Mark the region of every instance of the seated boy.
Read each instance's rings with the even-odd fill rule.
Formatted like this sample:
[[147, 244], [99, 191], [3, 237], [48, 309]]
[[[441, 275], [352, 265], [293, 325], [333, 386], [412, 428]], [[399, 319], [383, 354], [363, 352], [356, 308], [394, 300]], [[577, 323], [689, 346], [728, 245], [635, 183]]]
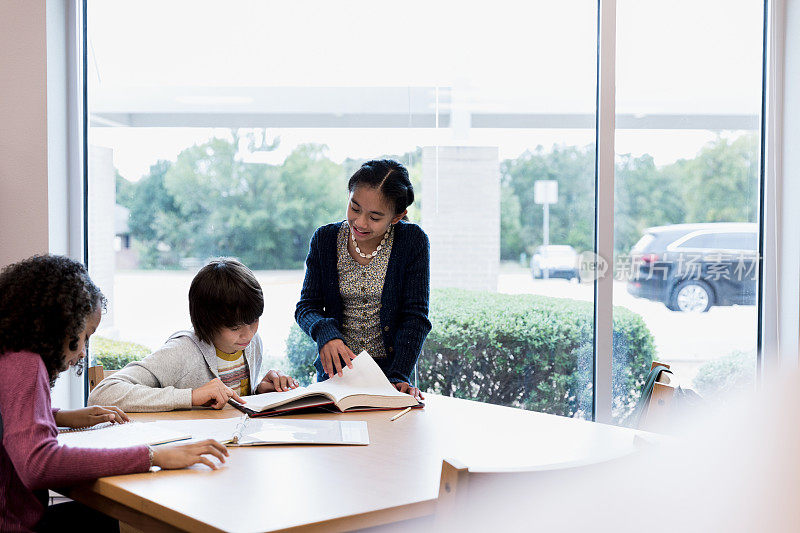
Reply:
[[165, 345], [140, 361], [131, 363], [97, 385], [88, 398], [88, 405], [114, 405], [131, 412], [153, 412], [204, 406], [222, 409], [230, 397], [241, 402], [240, 396], [267, 392], [288, 390], [299, 386], [295, 380], [275, 370], [269, 370], [263, 377], [259, 377], [262, 358], [262, 342], [257, 333], [259, 318], [263, 312], [264, 300], [260, 285], [250, 270], [238, 261], [226, 257], [212, 261], [201, 269], [193, 279], [189, 292], [189, 308], [193, 331], [179, 331], [170, 336]]

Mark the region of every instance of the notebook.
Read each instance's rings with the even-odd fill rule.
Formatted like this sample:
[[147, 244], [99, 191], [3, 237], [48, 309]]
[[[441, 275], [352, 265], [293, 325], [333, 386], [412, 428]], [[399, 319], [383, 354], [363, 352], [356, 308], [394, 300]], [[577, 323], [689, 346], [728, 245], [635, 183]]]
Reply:
[[191, 435], [159, 424], [155, 422], [139, 422], [133, 421], [122, 424], [105, 423], [87, 428], [61, 430], [57, 436], [58, 444], [74, 447], [91, 448], [122, 448], [143, 445], [155, 445], [189, 439]]
[[279, 419], [254, 419], [245, 415], [239, 418], [181, 420], [155, 422], [168, 428], [192, 435], [192, 440], [201, 440], [211, 438], [229, 446], [245, 446], [291, 444], [369, 445], [367, 422], [361, 421]]
[[388, 380], [378, 365], [366, 351], [362, 351], [352, 361], [353, 368], [343, 367], [341, 376], [336, 375], [325, 381], [283, 392], [273, 392], [243, 397], [245, 405], [229, 399], [231, 405], [251, 416], [270, 416], [315, 408], [326, 408], [343, 412], [350, 411], [382, 409], [394, 409], [424, 406], [411, 395], [399, 392]]

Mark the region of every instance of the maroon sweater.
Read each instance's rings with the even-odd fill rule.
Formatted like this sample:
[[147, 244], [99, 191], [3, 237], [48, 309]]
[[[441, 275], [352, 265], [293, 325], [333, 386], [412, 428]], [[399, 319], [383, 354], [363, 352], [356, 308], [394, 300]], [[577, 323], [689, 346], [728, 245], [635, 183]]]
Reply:
[[46, 368], [40, 356], [30, 352], [0, 353], [0, 412], [3, 428], [0, 446], [0, 531], [30, 531], [42, 517], [47, 494], [45, 489], [66, 486], [110, 475], [146, 472], [150, 466], [148, 449], [144, 446], [120, 449], [83, 449], [58, 445], [55, 417], [56, 410], [51, 408], [50, 389]]

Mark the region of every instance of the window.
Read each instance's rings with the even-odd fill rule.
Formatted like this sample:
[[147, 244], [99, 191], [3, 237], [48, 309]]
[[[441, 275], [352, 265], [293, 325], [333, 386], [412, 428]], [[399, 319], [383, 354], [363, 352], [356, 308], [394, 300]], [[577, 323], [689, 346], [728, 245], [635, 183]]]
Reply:
[[[432, 329], [418, 367], [419, 384], [431, 391], [570, 416], [592, 417], [594, 307], [612, 305], [595, 299], [591, 276], [580, 270], [583, 258], [594, 251], [598, 2], [495, 2], [490, 10], [454, 2], [410, 2], [401, 11], [369, 1], [268, 3], [207, 1], [129, 4], [88, 0], [89, 209], [89, 252], [92, 274], [110, 298], [110, 310], [99, 336], [109, 338], [108, 362], [118, 352], [139, 357], [160, 346], [172, 332], [189, 326], [187, 295], [192, 276], [211, 256], [236, 256], [255, 271], [268, 299], [260, 330], [269, 366], [307, 374], [310, 342], [294, 325], [293, 312], [299, 293], [309, 238], [317, 226], [343, 219], [347, 179], [363, 160], [379, 157], [397, 158], [409, 168], [418, 194], [409, 214], [431, 237]], [[738, 12], [714, 34], [732, 49], [715, 49], [693, 18], [674, 15], [670, 26], [688, 37], [670, 60], [672, 37], [653, 31], [663, 6], [619, 1], [616, 194], [614, 276], [624, 276], [623, 256], [651, 252], [666, 236], [647, 231], [655, 226], [702, 222], [757, 222], [758, 123], [760, 50], [757, 2], [725, 10]], [[651, 358], [679, 362], [669, 338], [673, 311], [635, 295], [621, 277], [614, 286], [614, 414], [621, 421], [631, 410]], [[730, 167], [745, 196], [730, 198], [731, 209], [709, 218], [688, 210], [710, 204], [711, 192], [682, 205], [707, 164], [726, 163], [729, 147], [738, 159]], [[743, 303], [734, 309], [745, 330], [756, 330], [755, 306]], [[717, 4], [706, 2], [677, 11], [711, 13]], [[691, 89], [708, 78], [716, 84], [712, 95]], [[705, 113], [725, 93], [730, 105]], [[742, 48], [749, 47], [740, 66], [729, 65]], [[749, 336], [738, 345], [749, 353], [756, 347]]]
[[[713, 1], [665, 3], [621, 0], [617, 2], [617, 166], [615, 182], [615, 264], [618, 268], [614, 294], [615, 321], [636, 312], [652, 336], [655, 359], [670, 365], [683, 384], [711, 399], [723, 398], [726, 392], [754, 386], [758, 329], [757, 264], [752, 257], [757, 246], [760, 180], [759, 175], [763, 2], [754, 1], [732, 4]], [[614, 368], [615, 390], [638, 369], [617, 362]], [[644, 252], [649, 261], [626, 269], [631, 257]], [[615, 356], [630, 349], [625, 343], [615, 344]], [[718, 252], [739, 250], [748, 252], [721, 257]]]

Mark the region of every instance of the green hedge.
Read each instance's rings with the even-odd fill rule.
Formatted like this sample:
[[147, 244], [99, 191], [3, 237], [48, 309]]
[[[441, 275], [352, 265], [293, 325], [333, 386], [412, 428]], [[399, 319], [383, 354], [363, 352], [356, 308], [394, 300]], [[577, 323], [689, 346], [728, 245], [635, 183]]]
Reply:
[[150, 349], [140, 344], [124, 341], [117, 341], [102, 337], [92, 336], [90, 343], [90, 351], [92, 356], [93, 364], [101, 364], [105, 370], [117, 370], [122, 368], [132, 361], [137, 361], [142, 359], [151, 353]]
[[[593, 305], [589, 302], [532, 295], [511, 295], [453, 289], [432, 290], [430, 316], [433, 327], [423, 347], [418, 366], [419, 385], [423, 390], [445, 395], [569, 416], [590, 416], [592, 396], [591, 384], [592, 370]], [[615, 418], [623, 418], [632, 410], [654, 355], [653, 338], [640, 316], [617, 306], [614, 311], [613, 411]], [[291, 374], [306, 382], [313, 379], [316, 347], [295, 325], [286, 341]]]
[[756, 362], [756, 351], [737, 351], [725, 356], [708, 362], [702, 365], [693, 381], [694, 388], [704, 397], [711, 399], [723, 399], [728, 396], [742, 393], [754, 390], [755, 386]]
[[294, 378], [303, 386], [309, 385], [316, 380], [316, 370], [313, 363], [317, 355], [317, 348], [315, 343], [300, 328], [295, 322], [291, 327], [289, 335], [287, 339], [287, 356], [289, 365], [285, 372]]

